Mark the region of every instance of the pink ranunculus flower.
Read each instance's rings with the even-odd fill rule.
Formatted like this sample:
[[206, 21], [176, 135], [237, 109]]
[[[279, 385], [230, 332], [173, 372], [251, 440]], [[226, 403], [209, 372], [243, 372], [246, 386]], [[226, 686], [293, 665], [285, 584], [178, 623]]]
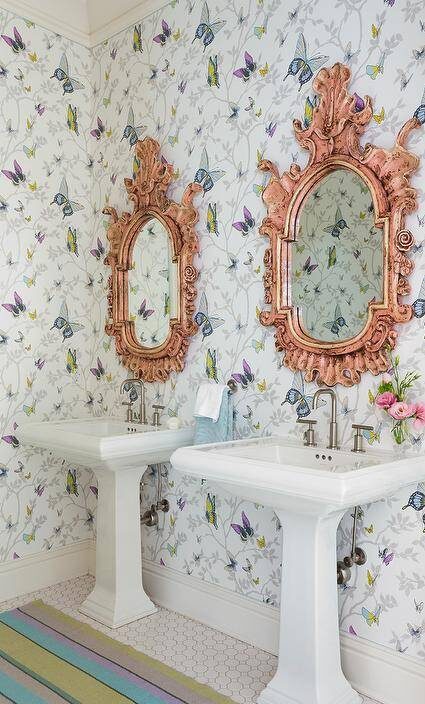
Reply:
[[375, 400], [375, 404], [379, 407], [386, 410], [390, 408], [397, 400], [395, 395], [392, 392], [388, 391], [377, 396]]
[[415, 410], [414, 414], [415, 418], [413, 424], [416, 429], [421, 429], [425, 424], [425, 402], [419, 402], [414, 404]]
[[415, 414], [415, 404], [408, 404], [404, 402], [395, 402], [387, 409], [390, 416], [397, 420], [404, 420], [411, 417]]

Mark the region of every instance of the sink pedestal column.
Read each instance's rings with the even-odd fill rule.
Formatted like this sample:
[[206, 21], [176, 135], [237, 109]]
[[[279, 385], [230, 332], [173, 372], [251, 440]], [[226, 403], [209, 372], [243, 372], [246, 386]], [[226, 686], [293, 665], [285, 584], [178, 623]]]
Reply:
[[94, 589], [78, 610], [111, 628], [115, 628], [157, 612], [156, 607], [144, 591], [142, 581], [141, 537], [140, 518], [140, 482], [146, 467], [129, 468], [121, 467], [116, 472], [104, 466], [94, 469], [98, 482], [99, 499], [97, 517], [96, 570], [96, 583]]
[[362, 700], [347, 681], [341, 669], [336, 571], [336, 533], [338, 525], [345, 511], [339, 511], [325, 515], [316, 515], [277, 510], [283, 533], [283, 552], [279, 655], [277, 672], [258, 700], [259, 704], [359, 704]]

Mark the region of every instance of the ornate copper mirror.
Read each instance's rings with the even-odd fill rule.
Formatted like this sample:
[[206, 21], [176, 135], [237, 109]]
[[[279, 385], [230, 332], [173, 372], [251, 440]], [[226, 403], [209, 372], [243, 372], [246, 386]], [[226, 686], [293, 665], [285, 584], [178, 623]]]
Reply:
[[190, 337], [198, 330], [193, 320], [194, 306], [197, 293], [195, 284], [198, 274], [193, 262], [194, 255], [198, 250], [198, 242], [194, 227], [199, 215], [193, 206], [193, 196], [203, 188], [194, 182], [187, 186], [180, 204], [170, 200], [166, 192], [173, 175], [173, 166], [159, 158], [159, 144], [150, 137], [136, 143], [134, 162], [137, 170], [132, 179], [124, 179], [129, 198], [133, 203], [133, 213], [125, 212], [119, 218], [114, 208], [108, 206], [103, 212], [111, 216], [112, 221], [107, 234], [110, 246], [105, 262], [110, 265], [107, 334], [115, 337], [116, 350], [122, 361], [137, 377], [147, 381], [165, 381], [172, 371], [182, 371]]
[[395, 325], [409, 320], [412, 315], [411, 307], [400, 300], [411, 290], [407, 278], [414, 267], [406, 253], [414, 244], [412, 234], [405, 229], [405, 216], [417, 208], [416, 192], [410, 183], [411, 174], [417, 169], [420, 160], [405, 147], [409, 134], [422, 123], [414, 116], [400, 130], [391, 151], [369, 144], [361, 146], [359, 140], [373, 116], [371, 98], [348, 94], [347, 89], [351, 74], [347, 66], [335, 64], [331, 69], [321, 69], [312, 85], [317, 94], [311, 116], [293, 123], [298, 143], [311, 154], [304, 170], [294, 163], [281, 176], [273, 162], [263, 160], [258, 167], [272, 175], [262, 195], [268, 212], [259, 231], [271, 239], [265, 254], [265, 301], [272, 309], [261, 313], [260, 320], [265, 325], [274, 325], [277, 350], [284, 351], [283, 363], [292, 370], [305, 372], [305, 380], [332, 385], [340, 383], [347, 387], [359, 383], [362, 372], [381, 373], [390, 367], [385, 349], [394, 347], [397, 336]]

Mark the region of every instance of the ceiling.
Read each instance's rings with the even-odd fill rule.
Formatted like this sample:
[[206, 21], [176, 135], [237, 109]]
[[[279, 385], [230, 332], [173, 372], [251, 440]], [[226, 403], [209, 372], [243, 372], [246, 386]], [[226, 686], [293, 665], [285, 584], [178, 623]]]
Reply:
[[159, 8], [167, 4], [165, 0], [94, 0], [53, 0], [0, 0], [0, 8], [9, 10], [32, 21], [39, 25], [86, 46], [92, 47], [105, 40]]

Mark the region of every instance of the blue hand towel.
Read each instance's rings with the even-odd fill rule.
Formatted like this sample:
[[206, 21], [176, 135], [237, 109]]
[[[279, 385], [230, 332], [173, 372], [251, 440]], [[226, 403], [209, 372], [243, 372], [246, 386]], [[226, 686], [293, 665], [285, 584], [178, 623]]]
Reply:
[[218, 420], [215, 422], [209, 417], [195, 416], [195, 427], [194, 444], [218, 443], [228, 441], [233, 439], [233, 404], [230, 390], [225, 389], [223, 393]]

